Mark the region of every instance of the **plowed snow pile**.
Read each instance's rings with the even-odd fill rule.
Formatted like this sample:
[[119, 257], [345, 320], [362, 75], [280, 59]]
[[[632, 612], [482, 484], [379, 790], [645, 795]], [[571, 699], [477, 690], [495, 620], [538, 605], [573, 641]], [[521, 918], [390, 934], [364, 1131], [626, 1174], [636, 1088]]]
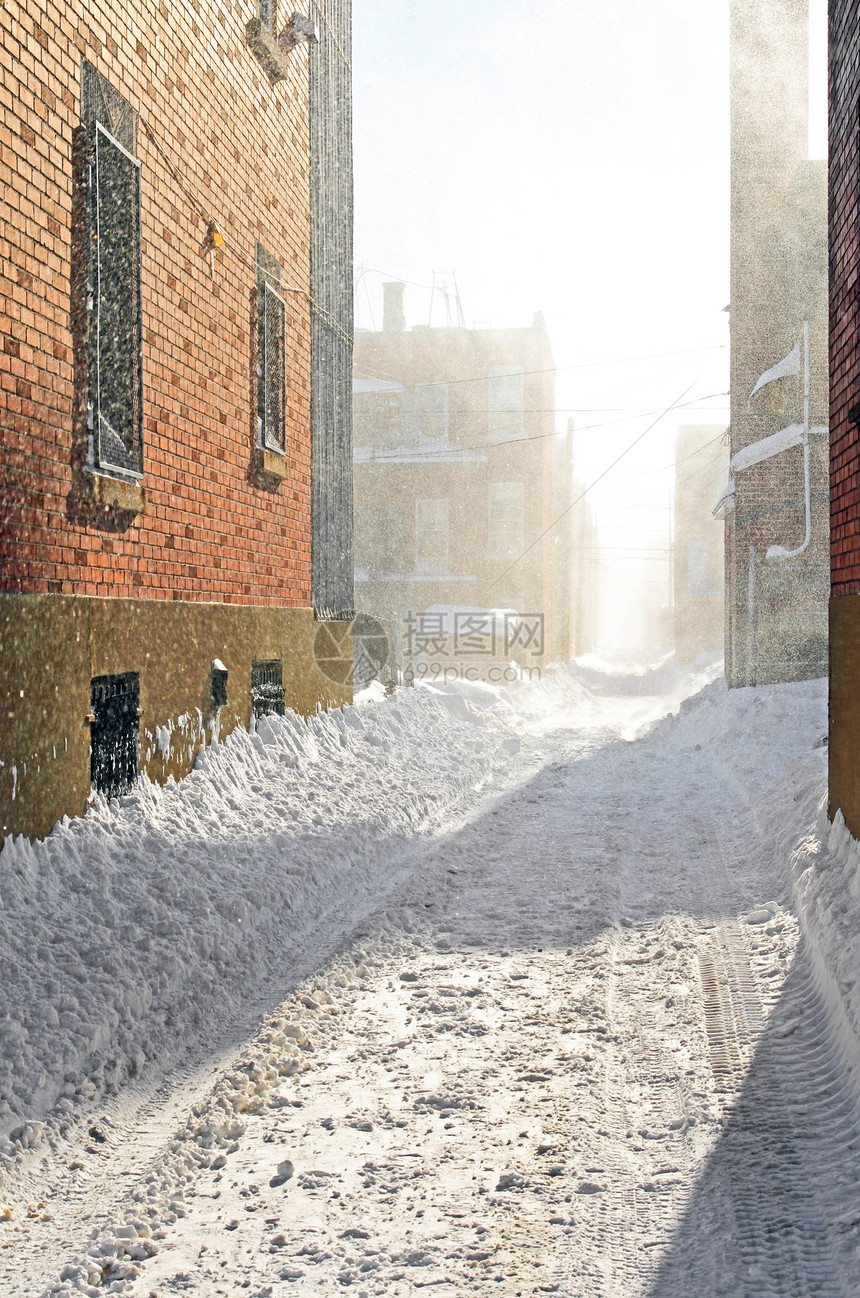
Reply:
[[[399, 690], [391, 699], [369, 690], [363, 704], [304, 720], [294, 714], [262, 719], [255, 735], [239, 730], [202, 753], [188, 779], [161, 787], [142, 778], [130, 794], [107, 804], [98, 799], [85, 818], [60, 822], [45, 842], [6, 839], [0, 861], [0, 1171], [45, 1135], [45, 1126], [62, 1128], [80, 1103], [116, 1089], [166, 1057], [214, 1014], [225, 1020], [277, 956], [303, 951], [319, 929], [336, 929], [382, 898], [423, 845], [453, 827], [483, 795], [542, 762], [538, 741], [546, 731], [565, 726], [617, 726], [626, 734], [673, 709], [719, 670], [713, 663], [670, 672], [647, 697], [612, 709], [581, 678], [605, 679], [571, 665], [538, 683], [505, 689], [467, 683]], [[522, 734], [536, 741], [519, 759]]]
[[441, 831], [455, 811], [501, 774], [520, 745], [509, 726], [468, 705], [463, 698], [419, 689], [402, 691], [382, 705], [323, 713], [306, 722], [294, 714], [261, 719], [255, 735], [240, 731], [202, 753], [188, 779], [160, 787], [142, 778], [131, 794], [107, 804], [99, 801], [83, 819], [65, 820], [41, 843], [8, 840], [0, 857], [0, 1042], [0, 1154], [6, 1159], [41, 1138], [46, 1117], [59, 1125], [79, 1100], [116, 1087], [215, 1013], [224, 1018], [284, 944], [299, 946], [331, 911], [357, 912], [388, 889], [411, 849]]

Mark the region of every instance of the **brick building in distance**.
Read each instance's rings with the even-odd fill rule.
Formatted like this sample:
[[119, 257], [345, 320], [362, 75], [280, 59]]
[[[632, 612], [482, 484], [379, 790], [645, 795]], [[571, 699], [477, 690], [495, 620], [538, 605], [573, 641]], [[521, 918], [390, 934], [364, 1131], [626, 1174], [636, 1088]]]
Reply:
[[114, 0], [95, 8], [78, 0], [9, 0], [0, 13], [3, 58], [2, 203], [2, 504], [0, 508], [0, 830], [43, 835], [62, 814], [82, 814], [91, 788], [109, 795], [126, 789], [141, 770], [157, 780], [186, 773], [200, 745], [263, 712], [291, 707], [307, 713], [349, 697], [348, 673], [317, 668], [313, 645], [320, 632], [343, 643], [347, 619], [352, 611], [350, 406], [351, 338], [351, 158], [348, 0], [334, 0], [310, 20], [273, 0], [197, 0], [186, 6]]
[[720, 505], [726, 520], [726, 673], [730, 685], [740, 686], [821, 676], [827, 671], [828, 526], [827, 519], [827, 162], [808, 159], [808, 0], [731, 0], [731, 480]]
[[724, 527], [713, 514], [714, 502], [726, 481], [729, 459], [724, 426], [691, 425], [679, 427], [676, 438], [673, 531], [673, 603], [675, 652], [680, 662], [689, 662], [701, 654], [723, 650], [725, 598], [724, 577]]
[[[421, 674], [461, 668], [482, 676], [513, 659], [532, 669], [572, 651], [570, 570], [572, 526], [572, 435], [555, 433], [555, 368], [542, 316], [527, 328], [406, 327], [401, 282], [385, 283], [382, 330], [357, 332], [354, 356], [354, 426], [356, 602], [358, 607], [394, 628], [393, 662], [399, 670]], [[520, 627], [516, 615], [528, 615], [529, 625]]]

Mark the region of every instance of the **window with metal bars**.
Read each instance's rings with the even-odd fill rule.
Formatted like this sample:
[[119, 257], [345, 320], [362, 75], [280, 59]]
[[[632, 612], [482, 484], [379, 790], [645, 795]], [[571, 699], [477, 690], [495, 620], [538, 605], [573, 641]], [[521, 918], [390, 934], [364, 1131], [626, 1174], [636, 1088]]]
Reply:
[[94, 677], [91, 681], [91, 782], [93, 790], [102, 793], [107, 797], [115, 797], [129, 790], [138, 776], [140, 695], [139, 676], [136, 672]]
[[285, 451], [286, 404], [285, 364], [286, 346], [285, 302], [280, 293], [282, 271], [280, 263], [258, 242], [255, 255], [257, 295], [257, 410], [258, 444], [262, 449], [283, 455]]
[[88, 423], [90, 434], [90, 460], [94, 468], [137, 478], [143, 473], [142, 410], [142, 341], [140, 249], [140, 163], [97, 119], [89, 124], [87, 171], [88, 217], [87, 317], [88, 321]]
[[259, 333], [258, 338], [258, 426], [259, 444], [267, 450], [285, 453], [286, 398], [285, 389], [285, 303], [270, 283], [264, 282], [260, 287], [258, 302]]
[[251, 672], [251, 702], [254, 721], [265, 715], [285, 715], [285, 697], [283, 683], [281, 660], [253, 660]]

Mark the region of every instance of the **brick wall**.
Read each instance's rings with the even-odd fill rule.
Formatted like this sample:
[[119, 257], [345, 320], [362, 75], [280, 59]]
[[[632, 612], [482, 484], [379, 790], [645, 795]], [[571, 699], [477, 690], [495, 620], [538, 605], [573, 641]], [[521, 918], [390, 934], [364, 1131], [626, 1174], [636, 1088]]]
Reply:
[[830, 5], [830, 297], [831, 447], [831, 547], [832, 595], [836, 597], [860, 593], [860, 446], [858, 442], [858, 425], [848, 415], [860, 402], [860, 369], [858, 353], [858, 300], [857, 295], [860, 206], [860, 160], [858, 156], [858, 131], [860, 127], [860, 37], [856, 3], [837, 0]]
[[771, 546], [793, 551], [803, 546], [806, 528], [803, 453], [798, 445], [748, 467], [731, 470], [735, 483], [734, 511], [726, 516], [726, 670], [732, 686], [782, 681], [821, 675], [826, 665], [828, 575], [827, 422], [828, 392], [827, 357], [826, 177], [824, 161], [808, 159], [808, 0], [731, 0], [731, 456], [804, 418], [802, 377], [786, 375], [750, 396], [759, 377], [787, 355], [809, 329], [810, 423], [817, 431], [810, 438], [811, 528], [809, 544], [790, 560], [767, 560]]
[[[486, 330], [423, 328], [358, 333], [355, 346], [355, 374], [358, 381], [392, 380], [410, 390], [420, 383], [448, 383], [448, 438], [403, 451], [397, 460], [386, 462], [387, 436], [408, 444], [409, 434], [399, 427], [393, 436], [381, 422], [371, 430], [363, 420], [356, 425], [355, 479], [356, 565], [364, 576], [356, 585], [356, 603], [363, 611], [395, 621], [435, 604], [480, 608], [514, 608], [523, 613], [544, 615], [545, 657], [569, 656], [568, 585], [557, 581], [560, 554], [570, 556], [572, 515], [563, 511], [570, 502], [572, 474], [568, 453], [564, 472], [557, 472], [559, 451], [554, 434], [555, 379], [554, 364], [542, 316], [530, 328]], [[442, 498], [449, 503], [448, 574], [437, 579], [411, 580], [416, 561], [416, 501]], [[488, 374], [497, 365], [521, 366], [524, 372], [522, 441], [488, 437]], [[490, 483], [522, 483], [525, 489], [522, 552], [506, 557], [488, 551], [488, 506]], [[398, 574], [398, 581], [379, 577], [383, 571]], [[450, 446], [450, 463], [440, 447]]]
[[[301, 45], [289, 57], [290, 75], [273, 87], [246, 42], [245, 25], [257, 13], [253, 0], [192, 0], [184, 5], [127, 0], [7, 0], [0, 12], [0, 293], [4, 299], [0, 319], [0, 432], [4, 448], [3, 497], [0, 506], [0, 591], [306, 606], [310, 605], [309, 258], [308, 54]], [[85, 343], [73, 328], [73, 249], [80, 244], [74, 158], [81, 127], [81, 62], [85, 57], [140, 113], [143, 340], [144, 513], [135, 514], [89, 505], [85, 497], [86, 415]], [[258, 240], [279, 261], [287, 306], [287, 477], [279, 482], [256, 471], [255, 245]], [[215, 218], [226, 239], [210, 276], [207, 217]], [[279, 26], [290, 16], [282, 2]]]

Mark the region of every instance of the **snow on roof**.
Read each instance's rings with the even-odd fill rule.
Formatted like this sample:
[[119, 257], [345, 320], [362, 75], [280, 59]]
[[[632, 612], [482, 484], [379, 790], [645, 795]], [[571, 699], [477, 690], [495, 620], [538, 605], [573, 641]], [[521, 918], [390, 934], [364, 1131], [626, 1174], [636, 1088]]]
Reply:
[[[735, 453], [730, 462], [730, 467], [733, 472], [741, 471], [772, 457], [787, 449], [800, 445], [803, 437], [803, 424], [793, 423], [775, 433], [748, 445]], [[810, 435], [817, 436], [827, 435], [828, 429], [826, 425], [815, 425], [810, 428]]]

